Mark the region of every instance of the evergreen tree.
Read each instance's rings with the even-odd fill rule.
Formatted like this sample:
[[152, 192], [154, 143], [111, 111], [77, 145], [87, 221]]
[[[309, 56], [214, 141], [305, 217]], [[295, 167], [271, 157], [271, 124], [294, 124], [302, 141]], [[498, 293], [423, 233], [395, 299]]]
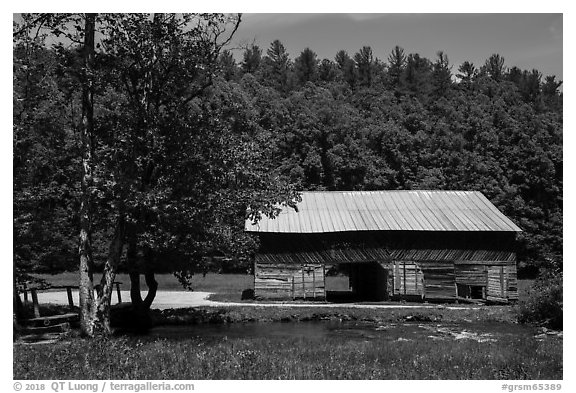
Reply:
[[303, 52], [295, 59], [294, 64], [294, 70], [298, 84], [302, 86], [307, 82], [314, 82], [318, 77], [318, 62], [316, 53], [309, 48], [305, 48]]
[[267, 51], [267, 56], [264, 57], [262, 61], [262, 80], [279, 91], [284, 92], [288, 91], [290, 78], [291, 64], [288, 54], [283, 44], [278, 40], [274, 40]]
[[506, 71], [504, 64], [505, 59], [498, 54], [492, 54], [486, 61], [483, 67], [483, 71], [487, 73], [491, 78], [497, 82], [502, 81]]
[[460, 65], [458, 69], [458, 74], [456, 75], [464, 85], [469, 85], [477, 74], [477, 70], [475, 66], [471, 62], [467, 61], [466, 61]]
[[369, 87], [372, 85], [374, 77], [374, 60], [372, 50], [369, 46], [364, 46], [361, 50], [354, 55], [354, 61], [356, 66], [358, 78], [358, 85], [364, 87]]
[[341, 74], [343, 81], [347, 82], [350, 87], [353, 88], [356, 86], [357, 80], [357, 69], [356, 71], [354, 60], [353, 61], [345, 50], [341, 50], [337, 52], [335, 57], [335, 61]]
[[390, 54], [388, 58], [388, 74], [391, 86], [395, 88], [399, 88], [401, 86], [407, 59], [403, 49], [399, 46], [395, 46], [393, 50]]
[[241, 64], [241, 68], [244, 73], [249, 73], [254, 74], [259, 69], [261, 61], [262, 52], [260, 48], [256, 45], [252, 45], [246, 49], [243, 53], [243, 60]]
[[220, 70], [221, 68], [221, 76], [227, 81], [236, 79], [238, 72], [238, 68], [235, 60], [232, 54], [229, 50], [223, 50], [218, 59]]
[[448, 91], [452, 84], [452, 80], [451, 67], [449, 63], [447, 55], [444, 52], [440, 51], [437, 54], [437, 59], [433, 66], [433, 73], [432, 73], [434, 88], [436, 95], [441, 96], [445, 95]]

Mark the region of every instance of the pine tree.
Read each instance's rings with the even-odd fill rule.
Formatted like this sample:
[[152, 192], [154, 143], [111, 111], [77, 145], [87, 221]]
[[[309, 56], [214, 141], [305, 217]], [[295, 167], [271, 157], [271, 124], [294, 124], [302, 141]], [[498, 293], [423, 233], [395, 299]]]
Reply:
[[298, 57], [294, 60], [294, 68], [295, 74], [298, 84], [302, 86], [307, 82], [311, 81], [314, 82], [318, 77], [318, 62], [316, 53], [309, 48], [305, 48]]

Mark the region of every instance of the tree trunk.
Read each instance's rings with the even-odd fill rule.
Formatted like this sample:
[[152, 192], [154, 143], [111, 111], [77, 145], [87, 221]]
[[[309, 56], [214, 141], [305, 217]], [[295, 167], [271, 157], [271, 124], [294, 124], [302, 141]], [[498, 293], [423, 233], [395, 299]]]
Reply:
[[154, 272], [146, 272], [145, 275], [145, 281], [148, 288], [148, 292], [143, 302], [143, 307], [149, 311], [157, 292], [158, 284], [154, 276]]
[[[131, 240], [128, 247], [128, 253], [127, 258], [130, 271], [129, 275], [131, 283], [130, 294], [132, 306], [132, 326], [135, 330], [144, 331], [149, 328], [152, 324], [150, 309], [157, 292], [158, 284], [152, 271], [147, 271], [144, 276], [148, 291], [146, 296], [143, 300], [140, 287], [140, 275], [141, 267], [139, 268], [137, 260], [136, 246], [135, 242]], [[148, 249], [145, 256], [146, 260], [144, 265], [149, 266], [151, 253]]]
[[131, 302], [134, 307], [140, 307], [143, 302], [141, 295], [140, 288], [140, 273], [136, 272], [130, 272], [129, 275], [131, 283], [130, 292]]
[[13, 278], [13, 307], [14, 323], [16, 324], [22, 320], [23, 318], [23, 306], [22, 301], [19, 295], [17, 285], [17, 281], [14, 273]]
[[112, 333], [110, 321], [110, 308], [113, 289], [113, 285], [120, 260], [124, 243], [124, 220], [122, 216], [119, 216], [114, 236], [110, 244], [108, 256], [104, 268], [103, 274], [100, 285], [100, 289], [98, 296], [97, 312], [99, 329], [103, 335], [109, 335]]
[[91, 206], [93, 178], [93, 147], [92, 143], [93, 135], [93, 91], [92, 68], [94, 57], [94, 46], [95, 14], [86, 14], [85, 21], [83, 54], [84, 66], [84, 73], [82, 83], [82, 117], [81, 126], [82, 160], [82, 177], [81, 182], [82, 188], [80, 212], [80, 233], [79, 237], [80, 275], [80, 316], [81, 334], [85, 336], [94, 336], [95, 308], [93, 290], [93, 263], [91, 245]]

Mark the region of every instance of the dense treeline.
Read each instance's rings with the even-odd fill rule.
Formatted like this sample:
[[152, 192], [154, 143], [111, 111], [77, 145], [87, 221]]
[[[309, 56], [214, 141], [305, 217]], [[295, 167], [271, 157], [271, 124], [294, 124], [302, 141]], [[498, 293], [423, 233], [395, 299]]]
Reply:
[[436, 59], [430, 60], [396, 46], [385, 61], [375, 58], [370, 47], [364, 47], [352, 56], [342, 50], [335, 54], [334, 60], [320, 59], [307, 47], [292, 62], [281, 41], [274, 41], [265, 53], [256, 45], [246, 48], [238, 65], [228, 51], [221, 55], [222, 78], [212, 90], [213, 95], [232, 90], [243, 96], [243, 111], [265, 136], [279, 169], [303, 190], [443, 189], [481, 191], [525, 231], [520, 235], [519, 254], [521, 274], [534, 274], [537, 267], [561, 268], [562, 234], [562, 102], [561, 82], [553, 76], [543, 77], [539, 71], [507, 67], [502, 56], [494, 54], [481, 65], [463, 62], [454, 73], [446, 53], [438, 52]]
[[[321, 59], [308, 47], [292, 60], [281, 42], [275, 40], [265, 52], [255, 44], [244, 50], [238, 63], [230, 51], [220, 51], [216, 69], [196, 96], [178, 101], [187, 90], [178, 81], [200, 78], [195, 72], [165, 74], [169, 84], [150, 95], [146, 118], [141, 115], [129, 88], [123, 89], [122, 83], [149, 74], [117, 74], [127, 56], [122, 45], [96, 55], [97, 82], [95, 86], [96, 153], [93, 237], [94, 254], [106, 255], [118, 201], [125, 201], [124, 214], [138, 218], [133, 235], [134, 253], [149, 259], [148, 266], [190, 258], [201, 264], [204, 255], [241, 254], [256, 244], [241, 233], [245, 201], [262, 203], [288, 196], [292, 189], [316, 190], [436, 189], [481, 191], [525, 231], [519, 237], [520, 274], [535, 274], [538, 268], [562, 268], [562, 103], [561, 82], [537, 72], [507, 67], [503, 57], [494, 54], [483, 64], [462, 63], [455, 72], [445, 52], [430, 60], [395, 46], [386, 60], [376, 59], [369, 46], [352, 55], [340, 50], [333, 59]], [[14, 250], [16, 267], [23, 272], [77, 267], [77, 235], [80, 183], [79, 121], [81, 112], [79, 51], [59, 45], [48, 47], [40, 36], [14, 42]], [[160, 71], [153, 83], [161, 83], [164, 75]], [[187, 67], [185, 57], [178, 66]], [[250, 188], [260, 190], [256, 198]], [[161, 100], [179, 103], [163, 105]]]

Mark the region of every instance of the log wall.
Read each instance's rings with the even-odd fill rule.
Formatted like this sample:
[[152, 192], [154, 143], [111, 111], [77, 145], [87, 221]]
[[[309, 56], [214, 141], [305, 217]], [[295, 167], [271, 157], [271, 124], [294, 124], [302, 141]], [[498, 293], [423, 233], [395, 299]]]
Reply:
[[325, 266], [321, 264], [261, 264], [257, 263], [255, 266], [254, 285], [255, 294], [259, 297], [270, 298], [285, 298], [324, 299], [326, 295], [325, 292]]

